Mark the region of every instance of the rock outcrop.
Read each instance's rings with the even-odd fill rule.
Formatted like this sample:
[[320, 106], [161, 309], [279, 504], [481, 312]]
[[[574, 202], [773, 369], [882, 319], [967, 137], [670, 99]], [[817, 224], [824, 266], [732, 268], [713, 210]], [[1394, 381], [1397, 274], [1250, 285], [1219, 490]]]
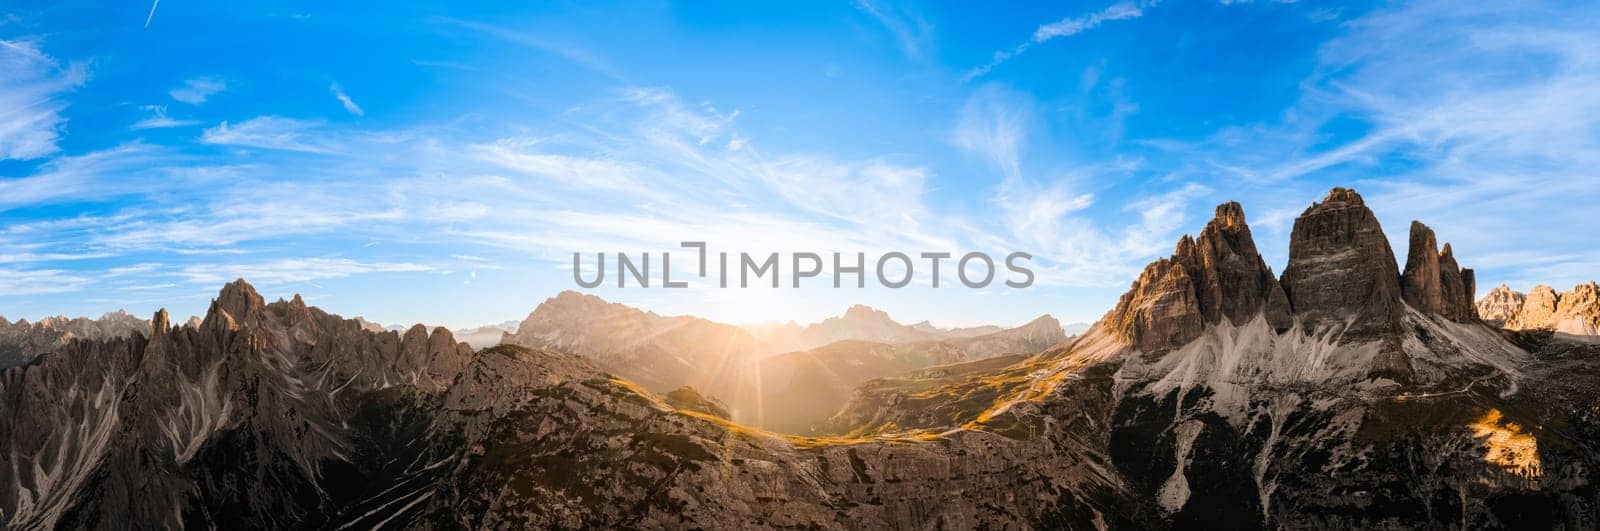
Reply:
[[1335, 187], [1324, 199], [1305, 210], [1295, 221], [1291, 235], [1289, 261], [1283, 275], [1282, 284], [1302, 325], [1313, 332], [1336, 328], [1350, 340], [1364, 340], [1398, 333], [1404, 311], [1397, 265], [1388, 241], [1375, 215], [1354, 190]]
[[731, 416], [726, 405], [716, 398], [703, 395], [691, 387], [685, 386], [666, 394], [664, 398], [666, 403], [677, 409], [692, 411], [709, 415], [725, 420], [731, 420]]
[[1150, 353], [1183, 345], [1199, 336], [1205, 326], [1226, 320], [1241, 325], [1262, 315], [1275, 330], [1286, 330], [1292, 326], [1289, 299], [1258, 252], [1241, 207], [1236, 201], [1218, 205], [1215, 215], [1196, 239], [1185, 235], [1179, 242], [1171, 257], [1150, 264], [1107, 317], [1108, 326], [1134, 345]]
[[1513, 290], [1505, 284], [1501, 284], [1488, 292], [1483, 299], [1477, 302], [1476, 307], [1479, 317], [1488, 323], [1497, 326], [1501, 326], [1505, 324], [1521, 310], [1527, 298], [1525, 294]]
[[1556, 321], [1555, 317], [1559, 302], [1559, 295], [1552, 287], [1541, 284], [1533, 287], [1526, 296], [1524, 304], [1517, 314], [1506, 322], [1506, 328], [1521, 330], [1528, 329], [1551, 328]]

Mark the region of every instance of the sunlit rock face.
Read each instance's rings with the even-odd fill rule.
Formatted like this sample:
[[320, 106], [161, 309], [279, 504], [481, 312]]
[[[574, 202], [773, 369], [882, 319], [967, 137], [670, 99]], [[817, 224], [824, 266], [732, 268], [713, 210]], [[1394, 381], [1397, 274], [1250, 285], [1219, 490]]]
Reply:
[[1291, 324], [1289, 302], [1284, 292], [1257, 251], [1241, 206], [1231, 202], [1218, 206], [1214, 217], [1196, 239], [1185, 236], [1179, 241], [1171, 257], [1150, 264], [1107, 317], [1107, 326], [1128, 341], [1147, 351], [1158, 351], [1184, 345], [1198, 337], [1205, 326], [1224, 322], [1243, 324], [1262, 315], [1275, 330], [1286, 330]]
[[1477, 310], [1480, 317], [1487, 323], [1498, 326], [1504, 325], [1521, 310], [1526, 300], [1526, 295], [1520, 292], [1515, 291], [1503, 283], [1491, 290], [1477, 304]]
[[[1566, 339], [1582, 341], [1600, 341], [1600, 285], [1593, 281], [1575, 286], [1571, 291], [1559, 293], [1549, 286], [1537, 285], [1524, 297], [1514, 292], [1504, 293], [1494, 293], [1479, 303], [1480, 307], [1487, 306], [1499, 316], [1506, 316], [1503, 325], [1508, 330], [1543, 330], [1552, 332]], [[1519, 298], [1522, 304], [1513, 312], [1508, 310]]]

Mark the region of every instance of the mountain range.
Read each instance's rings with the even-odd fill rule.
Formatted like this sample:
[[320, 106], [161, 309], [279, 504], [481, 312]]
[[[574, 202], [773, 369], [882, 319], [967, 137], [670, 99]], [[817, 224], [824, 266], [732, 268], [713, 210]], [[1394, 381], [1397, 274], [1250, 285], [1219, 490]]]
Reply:
[[1518, 292], [1505, 285], [1494, 288], [1477, 305], [1477, 310], [1483, 319], [1513, 330], [1546, 330], [1571, 339], [1600, 341], [1600, 284], [1591, 281], [1577, 286], [1567, 292], [1558, 293], [1551, 287], [1544, 285], [1536, 285], [1527, 293]]
[[129, 336], [135, 333], [149, 333], [149, 322], [122, 311], [115, 311], [94, 320], [85, 318], [49, 317], [30, 323], [24, 319], [12, 322], [0, 316], [0, 370], [30, 362], [39, 355], [61, 348], [75, 339], [103, 340]]
[[1059, 322], [1047, 315], [1014, 330], [995, 327], [940, 329], [925, 323], [904, 326], [880, 310], [856, 304], [840, 316], [805, 326], [789, 323], [746, 328], [687, 316], [663, 316], [569, 290], [543, 302], [511, 333], [506, 333], [500, 343], [565, 352], [586, 357], [600, 367], [660, 394], [688, 385], [726, 402], [733, 420], [754, 426], [806, 434], [843, 404], [852, 389], [864, 381], [939, 364], [982, 358], [1007, 353], [1035, 353], [1066, 339]]
[[1521, 297], [1507, 289], [1474, 302], [1475, 276], [1423, 223], [1411, 223], [1403, 269], [1376, 217], [1356, 191], [1337, 187], [1294, 219], [1287, 268], [1276, 276], [1257, 251], [1242, 205], [1225, 202], [1196, 236], [1179, 239], [1172, 254], [1148, 265], [1114, 307], [1089, 329], [1069, 339], [1048, 315], [1017, 329], [962, 332], [903, 325], [862, 306], [834, 320], [765, 334], [693, 317], [665, 317], [574, 292], [544, 302], [495, 347], [475, 350], [444, 329], [379, 330], [292, 300], [267, 303], [242, 279], [224, 287], [200, 322], [173, 327], [163, 310], [129, 333], [68, 337], [0, 375], [0, 518], [8, 528], [821, 528], [1591, 528], [1600, 518], [1600, 494], [1592, 480], [1600, 460], [1600, 344], [1594, 343], [1595, 285], [1560, 294], [1546, 288]]

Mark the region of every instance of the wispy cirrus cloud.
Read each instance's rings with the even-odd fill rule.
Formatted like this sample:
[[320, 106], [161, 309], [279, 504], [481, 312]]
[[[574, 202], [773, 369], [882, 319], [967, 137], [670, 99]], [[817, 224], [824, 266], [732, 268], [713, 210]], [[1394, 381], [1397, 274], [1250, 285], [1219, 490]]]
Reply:
[[554, 55], [574, 64], [607, 77], [620, 80], [626, 77], [603, 57], [589, 50], [571, 43], [559, 41], [542, 36], [536, 32], [523, 30], [475, 21], [443, 17], [431, 19], [435, 23], [463, 28], [483, 35]]
[[81, 63], [62, 64], [42, 51], [37, 41], [0, 39], [0, 70], [7, 73], [0, 77], [0, 160], [13, 159], [34, 159], [58, 152], [57, 143], [60, 137], [60, 129], [67, 119], [61, 114], [68, 104], [62, 97], [84, 83], [88, 76], [87, 67]]
[[0, 264], [13, 263], [42, 262], [53, 262], [83, 260], [102, 258], [114, 255], [110, 253], [101, 252], [79, 253], [66, 253], [62, 252], [36, 253], [23, 252], [25, 253], [0, 253]]
[[1146, 9], [1157, 6], [1161, 0], [1141, 0], [1134, 2], [1120, 2], [1086, 15], [1065, 18], [1043, 25], [1036, 29], [1031, 39], [1007, 50], [996, 51], [990, 61], [986, 64], [968, 71], [963, 75], [963, 79], [968, 81], [983, 76], [1004, 62], [1024, 53], [1033, 47], [1055, 39], [1076, 35], [1107, 22], [1137, 18], [1143, 15]]
[[155, 184], [128, 177], [148, 171], [158, 149], [151, 146], [136, 143], [74, 156], [58, 156], [41, 165], [35, 174], [0, 181], [0, 212], [20, 207], [70, 201], [77, 202], [94, 201], [151, 189]]
[[922, 59], [925, 55], [925, 49], [931, 40], [930, 36], [932, 32], [930, 25], [924, 20], [909, 15], [893, 8], [885, 2], [870, 0], [858, 0], [854, 3], [858, 9], [872, 17], [881, 24], [890, 32], [901, 51], [913, 59]]
[[339, 84], [336, 82], [330, 85], [329, 90], [341, 104], [347, 113], [357, 116], [364, 116], [365, 111], [350, 98]]
[[82, 290], [92, 282], [88, 277], [57, 269], [24, 270], [0, 268], [0, 296], [15, 296], [73, 292]]
[[1105, 205], [1120, 210], [1131, 223], [1103, 224], [1089, 215], [1091, 208], [1111, 200], [1097, 197], [1096, 188], [1131, 177], [1136, 166], [1117, 163], [1084, 163], [1068, 174], [1052, 173], [1047, 179], [1029, 175], [1026, 169], [1030, 126], [1037, 121], [1033, 104], [1026, 96], [991, 85], [978, 89], [963, 106], [949, 142], [995, 168], [1003, 177], [990, 196], [990, 203], [1001, 223], [993, 233], [975, 233], [975, 239], [991, 241], [998, 247], [1029, 249], [1038, 257], [1038, 283], [1048, 286], [1100, 287], [1122, 283], [1175, 240], [1175, 235], [1183, 230], [1197, 201], [1210, 196], [1212, 189], [1198, 182], [1176, 182]]
[[131, 125], [129, 129], [138, 130], [178, 127], [197, 125], [199, 121], [173, 119], [167, 115], [167, 107], [163, 105], [145, 105], [140, 107], [150, 115]]
[[307, 258], [303, 259], [284, 259], [265, 262], [241, 264], [205, 264], [185, 267], [177, 274], [189, 282], [208, 285], [216, 285], [240, 278], [265, 286], [347, 277], [353, 275], [371, 273], [404, 273], [434, 271], [432, 267], [420, 264], [400, 262], [365, 262], [342, 258]]
[[225, 80], [207, 77], [200, 77], [184, 81], [182, 85], [169, 91], [169, 96], [176, 101], [192, 105], [199, 105], [204, 103], [213, 95], [224, 91], [228, 88]]
[[225, 121], [216, 126], [205, 130], [200, 140], [207, 144], [326, 154], [337, 151], [336, 143], [316, 133], [323, 126], [322, 122], [273, 116], [261, 116], [234, 124]]

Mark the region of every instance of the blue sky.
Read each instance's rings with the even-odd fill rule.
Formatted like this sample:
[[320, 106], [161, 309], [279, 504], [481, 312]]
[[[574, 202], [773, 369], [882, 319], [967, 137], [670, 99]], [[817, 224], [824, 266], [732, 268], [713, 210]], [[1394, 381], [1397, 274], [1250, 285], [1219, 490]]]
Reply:
[[465, 326], [520, 318], [547, 296], [572, 287], [571, 252], [672, 251], [681, 240], [707, 240], [714, 250], [751, 252], [1026, 251], [1036, 255], [1034, 288], [595, 290], [602, 296], [667, 313], [691, 313], [728, 321], [815, 320], [865, 302], [907, 322], [1010, 324], [1049, 312], [1066, 322], [1098, 319], [1147, 263], [1202, 226], [1219, 201], [1241, 200], [1269, 265], [1282, 271], [1293, 217], [1333, 185], [1355, 186], [1378, 213], [1403, 262], [1407, 222], [1421, 218], [1479, 275], [1480, 294], [1501, 281], [1523, 290], [1540, 281], [1562, 289], [1600, 276], [1600, 239], [1594, 223], [1600, 180], [1600, 7], [1590, 4], [1124, 2], [912, 4], [886, 1], [777, 3], [487, 3], [340, 5], [169, 0], [152, 5], [23, 1], [0, 11], [0, 316], [95, 315], [114, 309], [200, 314], [223, 282], [243, 275], [270, 298], [298, 293], [330, 311], [387, 322]]

